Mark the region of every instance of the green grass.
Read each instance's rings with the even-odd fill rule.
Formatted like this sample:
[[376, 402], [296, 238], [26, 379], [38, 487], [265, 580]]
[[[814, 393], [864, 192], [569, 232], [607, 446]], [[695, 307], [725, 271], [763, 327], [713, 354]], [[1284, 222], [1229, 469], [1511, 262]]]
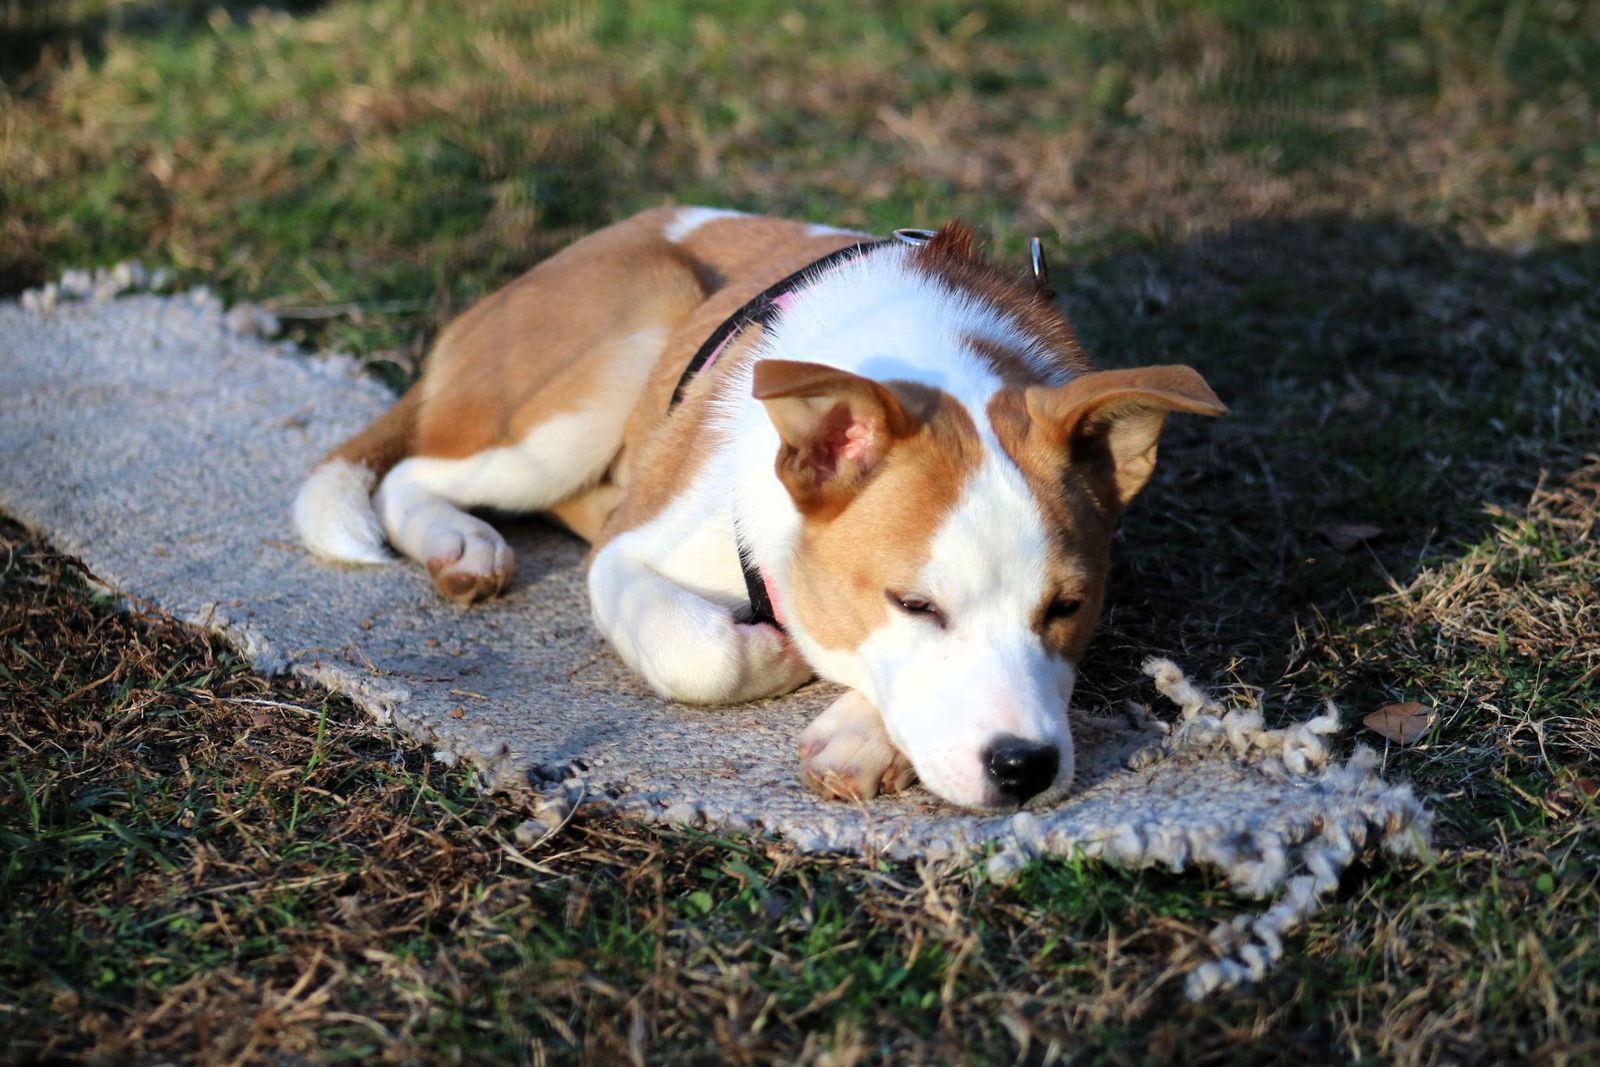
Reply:
[[[1600, 778], [1596, 452], [1600, 454], [1599, 23], [1592, 5], [1368, 2], [813, 4], [600, 0], [540, 6], [340, 2], [228, 15], [206, 5], [52, 4], [49, 25], [0, 25], [0, 293], [130, 255], [277, 310], [305, 344], [352, 351], [398, 382], [451, 314], [588, 229], [661, 201], [708, 202], [881, 230], [965, 215], [1019, 266], [1027, 235], [1045, 236], [1063, 305], [1099, 363], [1191, 362], [1234, 410], [1216, 425], [1174, 419], [1155, 481], [1119, 533], [1111, 610], [1083, 668], [1088, 705], [1145, 695], [1139, 660], [1162, 652], [1209, 681], [1253, 684], [1296, 713], [1332, 694], [1353, 718], [1389, 700], [1422, 700], [1438, 713], [1424, 745], [1384, 752], [1387, 773], [1412, 779], [1439, 815], [1435, 863], [1360, 866], [1261, 986], [1192, 1007], [1180, 994], [1208, 926], [1242, 906], [1216, 878], [1053, 859], [995, 887], [969, 865], [904, 865], [798, 856], [777, 843], [641, 828], [586, 815], [538, 846], [518, 843], [522, 811], [318, 693], [252, 678], [238, 660], [164, 620], [118, 615], [59, 557], [12, 525], [0, 530], [0, 672], [8, 745], [0, 773], [0, 1057], [21, 1060], [736, 1062], [1586, 1061], [1600, 1055], [1600, 819], [1582, 783]], [[1353, 523], [1382, 531], [1346, 548], [1329, 531]]]

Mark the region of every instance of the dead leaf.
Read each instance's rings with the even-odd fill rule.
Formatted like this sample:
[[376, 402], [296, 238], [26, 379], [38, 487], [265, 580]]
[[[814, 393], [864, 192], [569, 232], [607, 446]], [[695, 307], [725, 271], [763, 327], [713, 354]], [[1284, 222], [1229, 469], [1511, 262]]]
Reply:
[[1370, 524], [1356, 523], [1328, 523], [1317, 527], [1317, 531], [1325, 537], [1337, 551], [1347, 551], [1358, 544], [1376, 537], [1383, 533], [1382, 528]]
[[1545, 807], [1550, 814], [1563, 817], [1572, 816], [1594, 804], [1600, 793], [1600, 783], [1589, 777], [1574, 777], [1565, 771], [1560, 782], [1546, 792], [1543, 799]]
[[1363, 718], [1364, 725], [1387, 738], [1391, 742], [1402, 745], [1411, 745], [1425, 735], [1434, 717], [1432, 710], [1419, 702], [1388, 703]]

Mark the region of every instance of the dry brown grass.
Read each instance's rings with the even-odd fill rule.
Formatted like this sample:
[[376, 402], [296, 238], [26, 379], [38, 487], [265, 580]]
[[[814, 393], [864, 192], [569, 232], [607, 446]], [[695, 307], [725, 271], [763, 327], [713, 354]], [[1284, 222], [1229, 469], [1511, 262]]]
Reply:
[[[1491, 540], [1444, 564], [1423, 569], [1403, 589], [1378, 601], [1380, 617], [1400, 619], [1408, 625], [1433, 628], [1442, 641], [1503, 655], [1511, 653], [1530, 662], [1561, 669], [1569, 691], [1600, 689], [1600, 510], [1600, 462], [1593, 462], [1554, 485], [1540, 484], [1525, 509], [1516, 515], [1497, 505], [1486, 509], [1496, 526]], [[1600, 750], [1600, 732], [1593, 737], [1596, 752]]]
[[[303, 18], [258, 11], [246, 29], [199, 18], [158, 47], [112, 34], [97, 64], [93, 47], [56, 46], [28, 101], [0, 123], [0, 184], [18, 191], [6, 208], [0, 278], [39, 282], [55, 259], [150, 254], [240, 291], [298, 306], [421, 289], [439, 316], [461, 298], [442, 284], [528, 262], [594, 225], [661, 198], [692, 196], [880, 228], [966, 214], [1000, 233], [1012, 249], [1028, 231], [1051, 232], [1077, 246], [1136, 235], [1173, 241], [1215, 232], [1249, 219], [1327, 212], [1451, 229], [1471, 241], [1514, 251], [1594, 237], [1600, 186], [1582, 146], [1599, 140], [1592, 92], [1573, 44], [1595, 33], [1595, 12], [1563, 4], [1528, 19], [1396, 9], [1376, 16], [1365, 4], [1283, 5], [1261, 24], [1191, 5], [1018, 1], [960, 15], [909, 8], [846, 15], [842, 9], [716, 15], [663, 6], [653, 35], [631, 41], [606, 3], [531, 18], [492, 2], [438, 9], [401, 4], [334, 4]], [[91, 211], [73, 202], [73, 176], [94, 171], [115, 176]]]

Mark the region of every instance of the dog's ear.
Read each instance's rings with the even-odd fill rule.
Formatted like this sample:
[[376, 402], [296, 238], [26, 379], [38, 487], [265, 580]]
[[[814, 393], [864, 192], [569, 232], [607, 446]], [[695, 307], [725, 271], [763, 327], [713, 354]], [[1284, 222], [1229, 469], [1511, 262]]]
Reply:
[[1067, 463], [1085, 474], [1092, 492], [1108, 512], [1118, 513], [1146, 485], [1155, 465], [1158, 439], [1167, 414], [1174, 411], [1216, 416], [1228, 411], [1199, 374], [1187, 365], [1167, 365], [1087, 373], [1060, 387], [1031, 386], [1023, 394], [1031, 425], [1029, 435], [1041, 434], [1044, 446], [1063, 452]]
[[835, 368], [807, 362], [764, 360], [755, 363], [752, 394], [763, 403], [782, 441], [775, 470], [803, 514], [822, 517], [841, 508], [865, 483], [866, 478], [896, 441], [913, 434], [918, 426], [892, 391], [878, 382]]

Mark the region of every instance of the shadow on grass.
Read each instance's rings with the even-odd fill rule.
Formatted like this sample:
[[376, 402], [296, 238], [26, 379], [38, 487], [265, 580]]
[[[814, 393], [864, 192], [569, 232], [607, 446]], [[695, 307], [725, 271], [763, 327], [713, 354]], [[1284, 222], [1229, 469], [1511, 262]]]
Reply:
[[1088, 259], [1060, 272], [1064, 307], [1100, 366], [1188, 362], [1205, 374], [1233, 413], [1216, 424], [1179, 417], [1170, 421], [1156, 480], [1128, 514], [1119, 535], [1110, 607], [1084, 670], [1090, 688], [1108, 699], [1131, 695], [1138, 661], [1151, 652], [1178, 655], [1202, 678], [1281, 679], [1321, 618], [1347, 619], [1433, 558], [1481, 538], [1488, 528], [1485, 505], [1521, 506], [1544, 471], [1557, 478], [1600, 445], [1600, 244], [1573, 244], [1521, 256], [1477, 248], [1403, 224], [1327, 217], [1247, 223], [1182, 245]]

